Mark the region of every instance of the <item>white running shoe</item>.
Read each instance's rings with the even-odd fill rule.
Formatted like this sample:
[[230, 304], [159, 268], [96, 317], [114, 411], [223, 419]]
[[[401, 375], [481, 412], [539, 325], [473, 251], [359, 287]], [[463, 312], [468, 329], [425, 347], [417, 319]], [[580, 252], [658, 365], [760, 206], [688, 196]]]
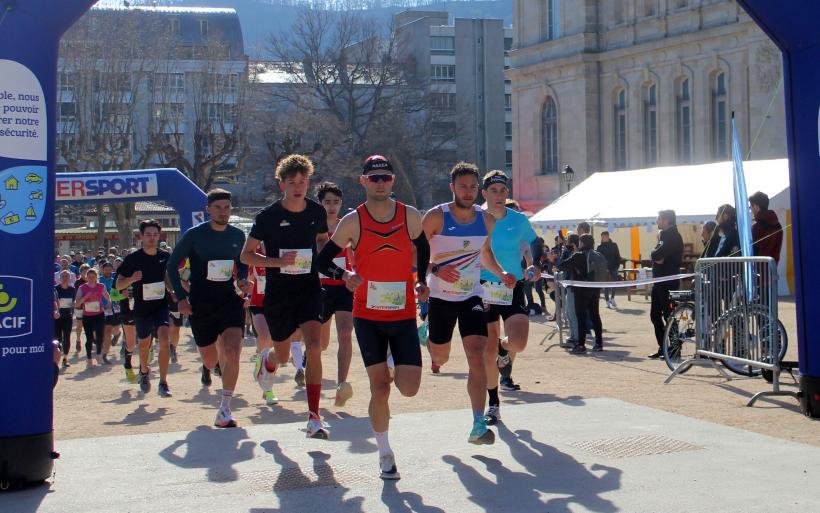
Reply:
[[390, 453], [380, 457], [379, 461], [380, 473], [380, 478], [387, 480], [397, 480], [401, 478], [395, 463], [395, 459], [394, 454]]
[[267, 370], [266, 362], [267, 362], [270, 349], [266, 347], [259, 355], [255, 363], [253, 373], [253, 379], [259, 386], [262, 389], [263, 393], [271, 390], [273, 385], [276, 369], [272, 372]]
[[610, 300], [611, 305], [613, 309], [616, 309], [617, 307], [616, 300], [615, 302], [614, 298]]
[[220, 407], [218, 410], [214, 423], [214, 426], [221, 428], [228, 428], [237, 427], [237, 421], [232, 417], [231, 413], [228, 409]]
[[324, 424], [320, 418], [311, 416], [308, 422], [306, 430], [306, 438], [326, 439], [325, 440], [329, 438], [329, 432]]

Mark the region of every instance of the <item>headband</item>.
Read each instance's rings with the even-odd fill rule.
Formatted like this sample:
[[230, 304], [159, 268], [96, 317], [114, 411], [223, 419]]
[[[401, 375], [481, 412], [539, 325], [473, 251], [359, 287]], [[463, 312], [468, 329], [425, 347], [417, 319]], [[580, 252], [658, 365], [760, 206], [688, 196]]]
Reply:
[[500, 174], [502, 175], [496, 175], [486, 178], [483, 185], [484, 189], [488, 189], [491, 185], [496, 184], [501, 184], [507, 186], [508, 182], [508, 179], [506, 175]]

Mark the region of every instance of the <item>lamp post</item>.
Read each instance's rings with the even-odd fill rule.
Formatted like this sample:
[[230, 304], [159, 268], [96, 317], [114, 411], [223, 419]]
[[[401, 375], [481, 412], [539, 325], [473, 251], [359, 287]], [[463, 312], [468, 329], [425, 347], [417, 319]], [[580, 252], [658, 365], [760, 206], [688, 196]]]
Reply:
[[571, 189], [571, 185], [574, 178], [574, 170], [569, 164], [565, 165], [561, 174], [568, 187], [567, 191], [569, 192]]

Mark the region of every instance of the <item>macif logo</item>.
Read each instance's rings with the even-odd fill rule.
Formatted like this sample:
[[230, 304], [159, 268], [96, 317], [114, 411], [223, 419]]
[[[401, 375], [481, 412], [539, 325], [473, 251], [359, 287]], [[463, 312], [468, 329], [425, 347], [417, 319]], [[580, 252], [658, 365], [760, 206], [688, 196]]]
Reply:
[[32, 295], [33, 283], [31, 279], [17, 276], [0, 276], [0, 338], [12, 338], [32, 334]]

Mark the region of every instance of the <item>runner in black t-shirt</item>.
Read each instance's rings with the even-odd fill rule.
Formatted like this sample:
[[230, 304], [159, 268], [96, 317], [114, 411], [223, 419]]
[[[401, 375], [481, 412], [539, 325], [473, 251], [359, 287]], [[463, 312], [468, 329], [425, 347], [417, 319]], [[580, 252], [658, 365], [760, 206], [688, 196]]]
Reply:
[[[322, 369], [320, 336], [322, 316], [322, 302], [321, 287], [314, 261], [317, 251], [317, 242], [322, 245], [329, 239], [325, 208], [305, 198], [314, 166], [307, 157], [295, 154], [282, 159], [277, 165], [276, 172], [283, 198], [269, 206], [257, 215], [241, 256], [243, 263], [259, 267], [266, 267], [266, 287], [263, 308], [273, 341], [275, 355], [267, 349], [261, 352], [253, 375], [264, 391], [270, 389], [270, 382], [278, 364], [285, 364], [290, 354], [289, 338], [299, 327], [303, 334], [307, 355], [306, 384], [309, 414], [307, 433], [311, 438], [327, 438], [328, 434], [319, 417], [319, 399], [321, 392]], [[264, 242], [267, 257], [256, 253], [260, 242]]]
[[145, 393], [150, 392], [149, 369], [149, 354], [154, 330], [156, 330], [160, 345], [159, 358], [160, 381], [159, 386], [159, 395], [163, 397], [171, 397], [167, 381], [169, 361], [169, 315], [166, 300], [167, 289], [169, 285], [166, 280], [166, 268], [170, 254], [166, 251], [158, 249], [161, 226], [156, 220], [142, 221], [139, 226], [142, 243], [142, 249], [128, 255], [118, 269], [116, 288], [120, 290], [132, 287], [134, 300], [134, 314], [140, 357], [140, 374], [139, 381], [141, 390]]
[[58, 311], [59, 315], [55, 318], [55, 338], [60, 342], [62, 350], [62, 367], [65, 368], [69, 366], [67, 359], [70, 348], [70, 338], [73, 321], [75, 289], [71, 283], [71, 272], [64, 270], [60, 272], [59, 284], [55, 288], [56, 298], [58, 302]]

